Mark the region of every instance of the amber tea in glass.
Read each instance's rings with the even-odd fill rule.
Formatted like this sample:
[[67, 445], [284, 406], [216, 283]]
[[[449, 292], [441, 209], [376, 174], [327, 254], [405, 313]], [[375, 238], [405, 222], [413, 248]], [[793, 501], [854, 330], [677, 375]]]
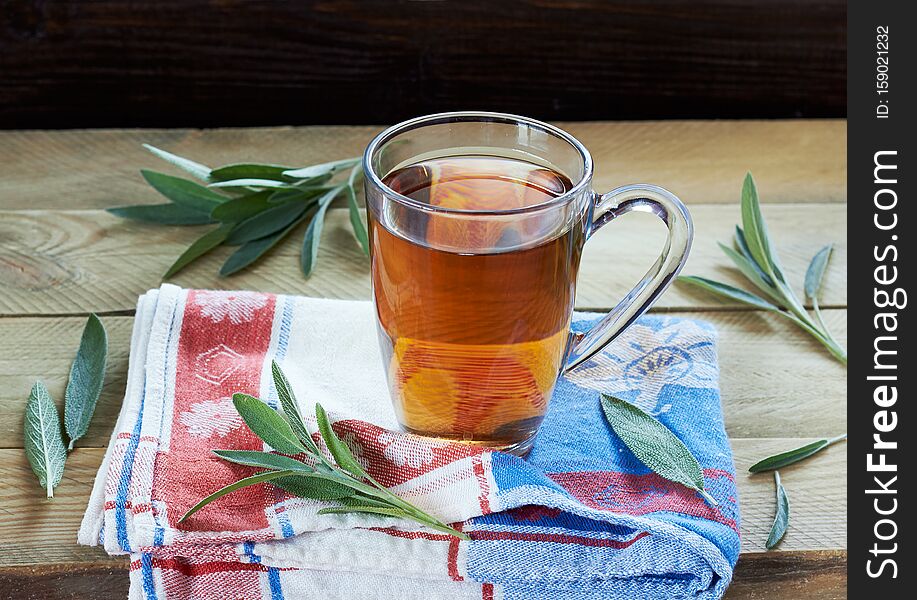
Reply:
[[[593, 164], [582, 145], [560, 129], [524, 118], [492, 113], [447, 113], [409, 121], [383, 132], [368, 146], [364, 161], [370, 232], [373, 292], [383, 358], [397, 417], [405, 429], [416, 434], [495, 447], [518, 453], [527, 451], [546, 412], [558, 375], [593, 355], [650, 306], [683, 264], [691, 238], [690, 220], [679, 200], [664, 190], [651, 186], [628, 186], [599, 197], [589, 187]], [[569, 333], [582, 246], [593, 230], [620, 214], [634, 209], [654, 212], [667, 222], [671, 236], [662, 257], [635, 290], [590, 333], [578, 340]]]

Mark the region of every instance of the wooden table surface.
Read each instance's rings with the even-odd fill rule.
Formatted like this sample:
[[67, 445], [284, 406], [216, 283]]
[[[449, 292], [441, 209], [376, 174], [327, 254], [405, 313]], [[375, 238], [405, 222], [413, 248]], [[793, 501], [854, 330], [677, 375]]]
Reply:
[[[126, 598], [128, 561], [76, 544], [76, 532], [124, 392], [134, 305], [139, 294], [160, 284], [160, 274], [199, 233], [199, 228], [154, 226], [116, 219], [101, 209], [111, 205], [157, 202], [157, 194], [140, 179], [138, 168], [170, 169], [139, 146], [144, 141], [210, 165], [247, 161], [306, 164], [359, 154], [378, 126], [194, 130], [0, 131], [0, 598]], [[846, 447], [838, 444], [812, 460], [781, 471], [792, 505], [790, 530], [777, 550], [765, 552], [764, 543], [774, 515], [773, 479], [769, 475], [747, 476], [746, 467], [769, 453], [846, 431], [846, 371], [816, 343], [777, 316], [739, 306], [676, 284], [654, 310], [711, 321], [720, 331], [721, 388], [727, 428], [735, 452], [742, 519], [742, 554], [728, 598], [846, 598]], [[728, 241], [739, 218], [738, 199], [745, 170], [755, 175], [770, 228], [791, 279], [800, 286], [809, 258], [826, 243], [836, 243], [821, 302], [828, 326], [846, 343], [847, 303], [846, 122], [842, 120], [774, 121], [593, 122], [561, 124], [589, 147], [595, 157], [597, 190], [638, 181], [666, 186], [688, 203], [698, 230], [686, 272], [741, 283], [714, 242]], [[30, 470], [22, 449], [23, 410], [32, 383], [40, 377], [60, 402], [85, 318], [91, 310], [102, 317], [110, 336], [109, 371], [93, 424], [70, 458], [54, 500], [48, 502]], [[173, 282], [188, 287], [260, 290], [336, 298], [369, 299], [368, 265], [351, 238], [345, 209], [329, 213], [317, 269], [309, 280], [298, 272], [298, 242], [291, 238], [253, 269], [229, 278], [216, 277], [223, 250], [184, 271]], [[586, 247], [577, 295], [578, 308], [610, 308], [653, 261], [664, 238], [664, 227], [651, 217], [635, 213], [601, 231]]]

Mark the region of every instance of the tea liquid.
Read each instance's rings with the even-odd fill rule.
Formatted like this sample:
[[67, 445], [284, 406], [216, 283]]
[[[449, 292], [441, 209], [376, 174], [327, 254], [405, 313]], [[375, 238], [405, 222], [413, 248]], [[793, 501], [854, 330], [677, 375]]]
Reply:
[[[381, 330], [380, 337], [392, 393], [400, 421], [408, 430], [423, 435], [465, 440], [498, 447], [516, 446], [533, 436], [544, 415], [566, 352], [583, 233], [579, 223], [559, 229], [553, 237], [525, 245], [527, 221], [511, 218], [444, 219], [411, 209], [398, 218], [424, 220], [412, 223], [412, 230], [424, 232], [422, 240], [410, 241], [387, 229], [375, 215], [370, 215], [374, 292]], [[390, 173], [383, 181], [393, 190], [432, 207], [502, 211], [545, 203], [569, 190], [572, 184], [565, 176], [535, 164], [507, 158], [463, 156], [438, 159], [417, 163]], [[473, 252], [446, 251], [441, 249], [462, 247], [478, 249]]]

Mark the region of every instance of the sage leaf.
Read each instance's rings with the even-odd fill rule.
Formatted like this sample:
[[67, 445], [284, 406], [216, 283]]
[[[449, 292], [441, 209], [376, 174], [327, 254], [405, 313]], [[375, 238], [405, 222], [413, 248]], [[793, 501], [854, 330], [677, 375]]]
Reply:
[[288, 471], [267, 471], [242, 479], [224, 487], [208, 496], [203, 499], [190, 509], [179, 519], [178, 523], [182, 523], [195, 513], [208, 504], [232, 492], [242, 488], [266, 482], [287, 476], [294, 475], [296, 472]]
[[631, 451], [638, 460], [662, 477], [696, 491], [711, 505], [716, 506], [718, 502], [704, 490], [704, 480], [700, 465], [685, 444], [664, 425], [634, 405], [614, 397], [602, 394], [601, 404], [605, 418], [617, 436]]
[[761, 212], [755, 183], [750, 173], [747, 173], [743, 183], [741, 198], [741, 211], [744, 235], [749, 249], [756, 262], [762, 267], [767, 274], [773, 276], [782, 281], [784, 279], [779, 267], [776, 257], [772, 250], [771, 244], [765, 221]]
[[228, 276], [237, 272], [249, 266], [260, 258], [271, 249], [285, 237], [302, 221], [302, 217], [292, 223], [287, 228], [266, 237], [251, 241], [244, 244], [226, 260], [219, 272], [220, 276]]
[[271, 484], [281, 488], [294, 496], [319, 500], [339, 500], [352, 497], [356, 492], [344, 484], [334, 482], [323, 478], [295, 475], [272, 480]]
[[268, 236], [287, 227], [301, 217], [306, 210], [307, 204], [298, 202], [290, 202], [285, 204], [274, 205], [236, 225], [226, 239], [226, 244], [241, 244]]
[[269, 179], [253, 178], [240, 178], [212, 183], [207, 187], [214, 188], [252, 187], [269, 188], [287, 188], [290, 184]]
[[829, 244], [821, 249], [813, 258], [806, 272], [804, 288], [806, 297], [816, 301], [821, 288], [825, 272], [833, 250], [833, 244]]
[[346, 188], [349, 208], [349, 217], [354, 234], [360, 245], [365, 255], [369, 255], [369, 244], [367, 231], [360, 214], [360, 208], [356, 198], [356, 193], [354, 185], [355, 181], [361, 170], [361, 165], [357, 164], [351, 171]]
[[743, 275], [757, 287], [764, 292], [774, 300], [779, 302], [779, 292], [770, 284], [765, 279], [766, 275], [762, 277], [756, 264], [755, 265], [744, 256], [730, 247], [718, 242], [719, 246], [723, 251], [733, 262]]
[[251, 450], [212, 450], [215, 455], [229, 462], [241, 465], [276, 470], [287, 470], [305, 473], [314, 473], [314, 470], [298, 460], [281, 454]]
[[779, 471], [774, 472], [776, 492], [776, 507], [775, 518], [770, 532], [766, 542], [766, 548], [769, 550], [774, 548], [783, 538], [788, 528], [790, 507], [786, 491], [781, 482]]
[[302, 272], [305, 276], [309, 276], [314, 268], [317, 259], [324, 219], [329, 205], [340, 192], [342, 188], [339, 186], [331, 190], [321, 197], [318, 202], [319, 207], [308, 226], [304, 237], [300, 263]]
[[715, 293], [724, 297], [765, 310], [779, 312], [779, 308], [762, 298], [756, 295], [741, 289], [719, 282], [696, 276], [679, 276], [678, 281], [694, 285]]
[[316, 417], [321, 435], [329, 451], [337, 464], [342, 468], [357, 478], [366, 478], [371, 480], [360, 463], [356, 460], [348, 446], [339, 438], [333, 430], [329, 421], [326, 413], [321, 405], [316, 403], [315, 407]]
[[225, 241], [231, 230], [231, 225], [223, 225], [209, 231], [199, 238], [181, 254], [162, 276], [163, 279], [167, 279], [178, 273], [192, 262], [219, 246]]
[[141, 170], [141, 174], [148, 183], [161, 194], [177, 205], [208, 214], [218, 205], [228, 199], [203, 186], [189, 180], [176, 177], [148, 170]]
[[797, 448], [776, 454], [768, 457], [757, 462], [749, 468], [749, 473], [757, 473], [766, 471], [779, 469], [803, 460], [817, 453], [831, 445], [847, 438], [847, 433], [834, 438], [818, 440]]
[[144, 143], [143, 147], [158, 157], [183, 170], [200, 180], [207, 182], [210, 180], [211, 169], [207, 166], [177, 155], [168, 152]]
[[213, 223], [213, 220], [208, 213], [190, 209], [184, 206], [168, 203], [170, 204], [134, 205], [107, 208], [106, 211], [118, 217], [134, 220], [169, 225], [197, 225]]
[[338, 499], [340, 503], [346, 506], [372, 506], [384, 508], [391, 508], [391, 504], [383, 500], [358, 493], [357, 495], [350, 497]]
[[735, 228], [735, 240], [736, 246], [741, 254], [751, 264], [758, 275], [769, 287], [774, 287], [774, 284], [770, 277], [757, 262], [748, 247], [744, 232], [738, 224]]
[[26, 405], [24, 421], [24, 448], [29, 463], [41, 486], [45, 488], [48, 498], [53, 498], [53, 490], [61, 480], [67, 455], [61, 432], [61, 425], [56, 407], [47, 389], [42, 382], [38, 381], [33, 386]]
[[227, 165], [215, 169], [210, 173], [210, 177], [216, 182], [233, 180], [238, 179], [255, 179], [283, 181], [287, 179], [283, 173], [294, 168], [292, 167], [270, 164], [239, 163]]
[[352, 167], [360, 161], [360, 157], [351, 158], [314, 165], [308, 167], [290, 170], [284, 173], [286, 176], [297, 179], [308, 179], [322, 176], [333, 173], [342, 169]]
[[85, 435], [94, 412], [104, 381], [108, 349], [108, 336], [103, 324], [95, 314], [90, 314], [84, 327], [76, 356], [72, 364], [65, 393], [64, 423], [69, 443], [68, 449], [72, 450], [75, 441]]
[[211, 219], [226, 223], [239, 223], [273, 206], [268, 200], [273, 193], [270, 189], [241, 196], [229, 200], [215, 207], [210, 214]]
[[317, 514], [323, 515], [326, 514], [371, 514], [398, 518], [407, 519], [412, 519], [411, 515], [402, 509], [395, 507], [381, 507], [373, 505], [349, 505], [342, 507], [331, 507], [320, 509]]
[[243, 393], [235, 393], [233, 397], [233, 404], [240, 415], [251, 430], [263, 441], [269, 446], [279, 452], [287, 454], [298, 454], [307, 450], [293, 432], [286, 420], [277, 412], [259, 399]]
[[283, 414], [294, 433], [307, 448], [319, 458], [322, 454], [311, 436], [303, 420], [291, 385], [277, 362], [272, 360], [272, 376], [280, 404], [283, 410]]

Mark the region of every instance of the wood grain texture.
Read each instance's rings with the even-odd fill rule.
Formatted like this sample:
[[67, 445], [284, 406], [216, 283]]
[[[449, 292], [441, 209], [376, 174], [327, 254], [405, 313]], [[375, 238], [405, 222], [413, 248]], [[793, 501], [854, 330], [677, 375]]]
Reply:
[[[652, 183], [666, 187], [690, 204], [737, 203], [746, 170], [755, 173], [765, 203], [800, 202], [846, 202], [846, 122], [842, 120], [800, 120], [796, 121], [697, 121], [557, 123], [582, 141], [594, 156], [596, 171], [594, 187], [602, 192], [627, 183]], [[154, 202], [159, 196], [140, 178], [139, 169], [146, 168], [171, 172], [169, 166], [144, 150], [140, 144], [149, 143], [214, 167], [224, 164], [247, 161], [302, 165], [358, 155], [382, 126], [285, 128], [186, 130], [0, 131], [0, 209], [79, 209]]]
[[[819, 346], [791, 325], [775, 317], [754, 312], [689, 313], [679, 312], [675, 316], [705, 319], [717, 327], [719, 334], [720, 381], [727, 431], [732, 437], [833, 436], [846, 431], [846, 371]], [[70, 366], [85, 321], [83, 317], [0, 318], [0, 447], [17, 448], [22, 446], [22, 415], [30, 388], [36, 379], [42, 379], [58, 403], [62, 401]], [[123, 398], [127, 369], [132, 317], [102, 317], [110, 338], [110, 352], [106, 381], [89, 431], [77, 444], [82, 447], [105, 447]], [[846, 341], [847, 310], [827, 310], [825, 314], [828, 326]]]
[[[728, 600], [842, 600], [847, 598], [846, 577], [847, 554], [843, 550], [811, 552], [786, 552], [743, 555], [736, 568], [733, 581], [725, 596]], [[0, 568], [0, 588], [7, 592], [6, 598], [18, 600], [122, 600], [128, 592], [126, 560], [119, 560], [116, 565], [67, 563], [44, 566], [10, 567]]]
[[[22, 211], [0, 211], [0, 284], [6, 292], [0, 296], [0, 316], [97, 312], [106, 313], [132, 310], [139, 294], [158, 284], [161, 274], [204, 229], [197, 227], [158, 226], [120, 219], [102, 211]], [[343, 299], [370, 299], [369, 262], [360, 252], [351, 232], [346, 209], [329, 211], [324, 230], [318, 265], [310, 278], [303, 278], [298, 266], [303, 227], [253, 268], [226, 279], [217, 275], [219, 267], [233, 249], [221, 248], [200, 260], [172, 280], [187, 287], [226, 289], [249, 289]], [[664, 243], [665, 227], [649, 214], [630, 214], [600, 230], [585, 246], [577, 292], [578, 308], [609, 308], [638, 281], [657, 256]], [[763, 209], [791, 280], [802, 298], [801, 286], [809, 260], [825, 243], [836, 242], [836, 251], [827, 273], [820, 305], [827, 308], [847, 305], [846, 254], [846, 208], [842, 205], [771, 205]], [[740, 219], [738, 205], [699, 205], [692, 207], [697, 237], [684, 273], [710, 277], [742, 286], [747, 285], [714, 241], [729, 242]], [[743, 307], [682, 284], [676, 284], [659, 300], [658, 310], [695, 309], [706, 310]]]
[[[80, 449], [69, 457], [65, 476], [52, 501], [44, 501], [41, 488], [36, 484], [23, 452], [18, 449], [2, 449], [0, 453], [0, 512], [17, 518], [0, 520], [0, 570], [10, 567], [75, 562], [111, 565], [119, 560], [107, 556], [97, 548], [77, 546], [75, 538], [90, 493], [94, 475], [102, 459], [104, 449]], [[842, 550], [846, 545], [846, 486], [845, 448], [834, 447], [808, 462], [782, 472], [792, 505], [791, 526], [778, 552], [805, 550]], [[733, 439], [732, 443], [739, 471], [737, 479], [742, 510], [742, 534], [743, 552], [760, 552], [773, 518], [773, 479], [766, 475], [746, 476], [742, 467], [775, 449], [803, 444], [807, 439]]]
[[742, 556], [737, 564], [732, 583], [724, 598], [728, 600], [847, 600], [847, 551], [827, 551], [750, 553]]
[[399, 120], [407, 116], [468, 107], [524, 113], [543, 118], [566, 119], [843, 117], [846, 113], [846, 4], [841, 0], [776, 0], [765, 4], [751, 0], [648, 1], [552, 0], [401, 2], [379, 5], [364, 1], [266, 3], [243, 0], [164, 0], [140, 4], [123, 0], [83, 3], [54, 1], [9, 3], [0, 14], [0, 70], [5, 76], [0, 92], [0, 128], [197, 126], [344, 123]]

